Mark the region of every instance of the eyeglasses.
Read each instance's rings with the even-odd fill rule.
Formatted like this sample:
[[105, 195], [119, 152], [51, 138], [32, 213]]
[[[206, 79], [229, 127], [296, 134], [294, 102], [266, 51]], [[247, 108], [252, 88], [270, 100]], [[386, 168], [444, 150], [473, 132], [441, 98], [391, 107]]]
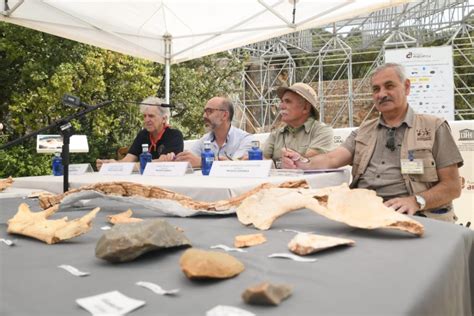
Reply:
[[207, 115], [210, 115], [216, 111], [228, 111], [224, 109], [205, 108], [203, 112]]
[[388, 138], [385, 146], [393, 152], [396, 148], [395, 139], [395, 128], [392, 128], [388, 130]]

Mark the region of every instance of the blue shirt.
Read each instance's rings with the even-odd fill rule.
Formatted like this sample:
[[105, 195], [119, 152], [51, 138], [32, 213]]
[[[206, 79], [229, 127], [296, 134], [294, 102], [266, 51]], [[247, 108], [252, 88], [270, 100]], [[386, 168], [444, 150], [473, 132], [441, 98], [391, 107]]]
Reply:
[[254, 135], [235, 127], [231, 126], [227, 135], [226, 141], [220, 149], [216, 141], [215, 136], [213, 132], [210, 132], [204, 135], [204, 136], [194, 143], [190, 151], [199, 157], [204, 149], [204, 141], [211, 141], [211, 150], [214, 152], [215, 156], [226, 157], [226, 155], [233, 159], [238, 159], [247, 154], [248, 150], [252, 148], [252, 140], [254, 140]]

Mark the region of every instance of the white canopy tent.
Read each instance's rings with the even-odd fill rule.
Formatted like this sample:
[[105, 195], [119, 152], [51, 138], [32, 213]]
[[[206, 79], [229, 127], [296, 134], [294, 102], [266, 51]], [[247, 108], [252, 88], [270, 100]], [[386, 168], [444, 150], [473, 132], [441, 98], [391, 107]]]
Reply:
[[242, 46], [300, 30], [326, 25], [333, 22], [367, 14], [374, 11], [410, 2], [410, 0], [132, 0], [3, 0], [0, 6], [0, 21], [8, 22], [84, 43], [165, 64], [166, 92], [166, 99], [169, 103], [169, 75], [170, 65]]

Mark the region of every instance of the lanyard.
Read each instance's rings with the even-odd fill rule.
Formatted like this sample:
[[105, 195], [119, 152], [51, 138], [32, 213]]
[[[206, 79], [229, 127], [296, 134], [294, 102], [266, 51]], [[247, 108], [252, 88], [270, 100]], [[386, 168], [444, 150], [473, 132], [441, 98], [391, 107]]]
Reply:
[[165, 125], [161, 131], [159, 133], [156, 138], [153, 138], [153, 137], [151, 133], [149, 133], [149, 139], [151, 144], [149, 150], [149, 152], [154, 152], [152, 151], [156, 150], [156, 145], [161, 139], [164, 133], [169, 126], [167, 125]]

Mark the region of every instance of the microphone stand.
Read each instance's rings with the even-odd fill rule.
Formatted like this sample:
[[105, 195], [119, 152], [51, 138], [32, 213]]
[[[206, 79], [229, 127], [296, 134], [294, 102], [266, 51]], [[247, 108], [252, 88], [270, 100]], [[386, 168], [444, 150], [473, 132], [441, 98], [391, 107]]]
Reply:
[[59, 128], [59, 132], [63, 137], [63, 143], [61, 157], [62, 157], [63, 173], [63, 192], [67, 192], [69, 188], [69, 164], [70, 156], [69, 152], [70, 138], [74, 132], [71, 124], [70, 123], [71, 120], [84, 116], [88, 113], [98, 109], [109, 104], [114, 101], [105, 101], [94, 106], [86, 105], [87, 107], [83, 110], [76, 113], [68, 116], [64, 118], [60, 119], [45, 127], [23, 136], [0, 146], [0, 150], [3, 150], [20, 143], [25, 140], [35, 136], [41, 133], [49, 130], [53, 128]]

